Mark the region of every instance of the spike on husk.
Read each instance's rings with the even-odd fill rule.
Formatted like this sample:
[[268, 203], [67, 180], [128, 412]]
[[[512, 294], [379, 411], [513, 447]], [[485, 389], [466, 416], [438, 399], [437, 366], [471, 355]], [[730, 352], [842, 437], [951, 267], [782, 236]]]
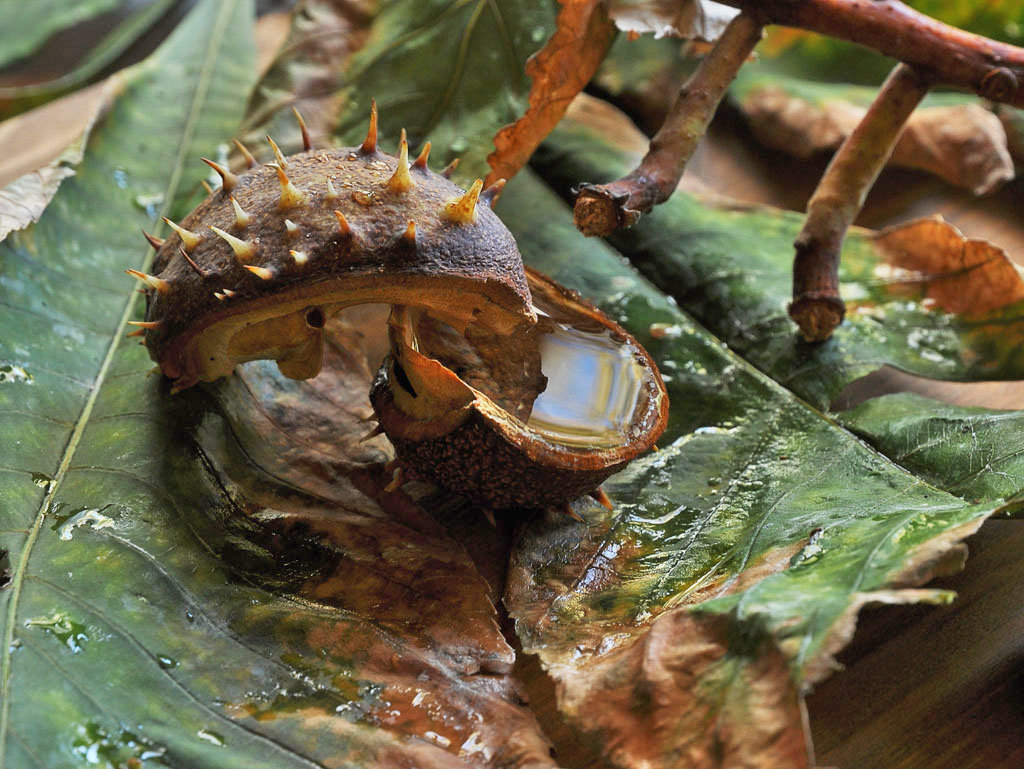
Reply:
[[287, 210], [301, 206], [306, 203], [307, 199], [304, 193], [294, 186], [281, 165], [271, 164], [276, 171], [281, 188], [281, 194], [278, 205], [279, 210]]
[[375, 153], [377, 149], [378, 129], [378, 116], [376, 103], [374, 98], [371, 103], [370, 119], [367, 134], [361, 146], [361, 151], [367, 154], [371, 154]]
[[301, 266], [305, 265], [308, 261], [308, 255], [304, 252], [296, 250], [291, 250], [289, 252], [293, 259], [296, 265]]
[[274, 154], [276, 163], [283, 169], [287, 168], [287, 162], [279, 147], [273, 139], [267, 134], [265, 136], [267, 141], [270, 145]]
[[285, 219], [284, 222], [286, 230], [286, 235], [290, 238], [298, 237], [301, 233], [299, 228], [297, 224], [289, 219]]
[[410, 169], [408, 159], [408, 143], [406, 137], [405, 129], [402, 129], [399, 154], [396, 170], [387, 183], [389, 188], [392, 192], [400, 194], [410, 190], [416, 185], [410, 174]]
[[206, 179], [201, 179], [200, 183], [207, 195], [212, 195], [214, 191], [212, 187]]
[[334, 186], [331, 178], [327, 176], [326, 185], [327, 189], [327, 193], [325, 197], [325, 201], [332, 201], [336, 200], [339, 196]]
[[476, 221], [476, 207], [482, 187], [482, 179], [477, 179], [468, 191], [458, 198], [452, 200], [446, 204], [442, 210], [442, 218], [457, 224], [468, 224]]
[[423, 146], [418, 156], [414, 162], [412, 167], [425, 172], [428, 168], [428, 160], [431, 149], [431, 142], [427, 141]]
[[156, 329], [161, 325], [161, 321], [126, 321], [128, 325], [131, 325], [137, 327], [142, 330]]
[[179, 252], [193, 270], [203, 279], [207, 278], [210, 273], [199, 266], [188, 254], [183, 248], [179, 246]]
[[493, 184], [489, 186], [481, 192], [480, 197], [487, 205], [493, 209], [506, 184], [505, 178], [500, 178]]
[[457, 168], [460, 162], [460, 158], [454, 158], [442, 171], [440, 175], [449, 180]]
[[312, 149], [312, 144], [310, 135], [306, 124], [302, 116], [296, 107], [292, 106], [292, 110], [300, 129], [303, 142], [304, 150], [308, 151]]
[[165, 216], [162, 220], [173, 230], [178, 234], [186, 250], [191, 251], [200, 243], [201, 236], [182, 227]]
[[243, 267], [250, 272], [263, 280], [269, 280], [273, 278], [273, 272], [265, 267], [245, 264]]
[[342, 212], [335, 209], [334, 214], [338, 222], [339, 228], [339, 233], [343, 236], [350, 236], [352, 233], [351, 226]]
[[172, 284], [168, 281], [152, 275], [133, 269], [126, 269], [126, 273], [136, 278], [160, 294], [165, 294], [169, 292]]
[[256, 167], [259, 164], [252, 154], [239, 140], [235, 139], [234, 142], [236, 146], [246, 161], [247, 167], [251, 169]]
[[207, 158], [204, 157], [200, 159], [216, 172], [222, 178], [222, 188], [225, 192], [229, 192], [237, 186], [238, 182], [238, 177], [227, 168]]
[[240, 239], [215, 226], [210, 225], [211, 230], [230, 245], [236, 258], [244, 265], [244, 261], [253, 257], [256, 253], [256, 248], [254, 243], [250, 241]]
[[143, 229], [142, 232], [150, 246], [156, 250], [159, 250], [163, 246], [166, 241], [163, 239], [150, 234]]
[[230, 199], [234, 210], [235, 218], [234, 226], [240, 229], [247, 227], [251, 220], [251, 216], [242, 208], [236, 199], [232, 196]]
[[597, 489], [589, 493], [590, 496], [601, 505], [610, 511], [614, 511], [614, 506], [609, 498], [602, 488], [598, 487]]
[[415, 245], [416, 239], [416, 226], [414, 221], [410, 220], [401, 236], [401, 241], [408, 245]]

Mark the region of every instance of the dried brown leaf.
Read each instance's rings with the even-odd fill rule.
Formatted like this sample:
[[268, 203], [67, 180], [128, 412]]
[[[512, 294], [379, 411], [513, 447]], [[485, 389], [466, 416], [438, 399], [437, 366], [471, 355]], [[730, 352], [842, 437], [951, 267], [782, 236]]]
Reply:
[[526, 70], [532, 81], [527, 112], [517, 121], [502, 128], [494, 137], [495, 151], [487, 158], [492, 170], [487, 176], [486, 184], [492, 184], [500, 178], [508, 179], [515, 175], [565, 113], [570, 103], [592, 77], [605, 55], [615, 35], [615, 28], [608, 17], [607, 10], [602, 0], [562, 0], [556, 30], [544, 47], [527, 61]]
[[892, 291], [918, 294], [923, 290], [926, 297], [944, 311], [968, 315], [983, 314], [1024, 299], [1024, 282], [1020, 269], [1009, 258], [1003, 249], [985, 240], [968, 238], [940, 217], [922, 219], [888, 228], [872, 236], [873, 242], [885, 259], [885, 263], [876, 268], [876, 275], [886, 281]]
[[0, 183], [7, 183], [0, 191], [0, 239], [37, 221], [56, 192], [62, 180], [74, 174], [74, 167], [80, 161], [88, 133], [93, 123], [109, 103], [114, 90], [119, 86], [115, 76], [109, 80], [13, 118], [0, 124], [0, 142], [6, 149], [5, 161], [0, 162]]
[[810, 753], [803, 730], [803, 703], [785, 657], [767, 639], [738, 651], [730, 641], [728, 619], [675, 609], [658, 617], [642, 637], [605, 655], [595, 655], [588, 666], [554, 664], [550, 669], [557, 679], [562, 711], [605, 747], [606, 753], [616, 765], [626, 767], [718, 767], [792, 769], [807, 767]]
[[[954, 105], [922, 107], [913, 113], [895, 147], [890, 164], [927, 171], [954, 185], [966, 188], [979, 195], [987, 193], [1015, 176], [1014, 165], [1008, 149], [1006, 132], [997, 116], [979, 104], [966, 103]], [[789, 91], [784, 86], [764, 84], [750, 89], [741, 100], [740, 105], [754, 133], [763, 144], [804, 158], [836, 148], [852, 131], [866, 113], [866, 108], [840, 98], [811, 101]]]

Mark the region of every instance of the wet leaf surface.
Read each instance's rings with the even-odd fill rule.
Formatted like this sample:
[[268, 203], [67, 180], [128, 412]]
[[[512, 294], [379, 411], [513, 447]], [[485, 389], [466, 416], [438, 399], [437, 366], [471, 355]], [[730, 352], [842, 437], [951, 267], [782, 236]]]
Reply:
[[[954, 228], [933, 224], [909, 224], [878, 236], [854, 229], [846, 239], [840, 273], [842, 294], [847, 303], [847, 318], [830, 341], [815, 347], [798, 340], [785, 309], [790, 299], [792, 244], [803, 221], [799, 214], [723, 201], [710, 205], [679, 191], [669, 201], [611, 240], [640, 270], [740, 354], [817, 407], [825, 408], [846, 384], [888, 363], [920, 375], [953, 380], [1016, 379], [1024, 377], [1024, 362], [1013, 339], [1024, 330], [1024, 305], [1017, 299], [1021, 279], [998, 246], [964, 240]], [[629, 135], [618, 119], [616, 129], [573, 121], [570, 113], [535, 158], [544, 175], [562, 192], [583, 180], [601, 182], [616, 178], [637, 162], [636, 143], [622, 140]], [[946, 312], [937, 297], [952, 285], [956, 294], [969, 289], [977, 304], [967, 316]], [[904, 237], [918, 230], [935, 230], [927, 240]]]
[[40, 221], [2, 244], [0, 406], [9, 440], [0, 449], [4, 563], [11, 580], [2, 591], [4, 640], [0, 764], [11, 767], [63, 767], [103, 761], [112, 766], [310, 767], [315, 766], [550, 766], [547, 744], [507, 672], [515, 658], [499, 630], [487, 586], [460, 545], [406, 495], [382, 493], [389, 450], [383, 441], [358, 443], [355, 427], [366, 414], [370, 363], [358, 354], [366, 340], [343, 322], [335, 327], [327, 375], [311, 383], [292, 383], [265, 366], [248, 367], [242, 376], [171, 398], [142, 347], [121, 338], [138, 296], [121, 271], [129, 265], [144, 269], [151, 255], [137, 233], [160, 213], [179, 215], [205, 171], [197, 161], [238, 125], [252, 76], [250, 2], [202, 2], [156, 56], [126, 76], [124, 89], [93, 133], [76, 175], [66, 181]]
[[[247, 766], [554, 767], [543, 733], [510, 671], [515, 658], [492, 602], [504, 583], [506, 520], [481, 534], [478, 510], [410, 485], [388, 493], [390, 448], [383, 438], [368, 439], [366, 387], [381, 355], [380, 317], [346, 313], [331, 324], [325, 372], [307, 383], [284, 380], [272, 365], [249, 364], [229, 379], [170, 397], [141, 347], [117, 340], [133, 310], [122, 268], [149, 260], [136, 231], [164, 212], [179, 215], [198, 201], [199, 162], [235, 133], [252, 76], [246, 2], [206, 3], [151, 64], [130, 75], [124, 93], [98, 128], [76, 176], [66, 180], [40, 222], [0, 246], [0, 419], [18, 439], [0, 445], [0, 507], [8, 511], [0, 543], [0, 597], [5, 633], [0, 748], [9, 766]], [[605, 243], [581, 240], [553, 189], [527, 171], [509, 187], [501, 207], [530, 263], [594, 299], [631, 329], [658, 359], [673, 397], [672, 421], [660, 448], [609, 482], [615, 511], [578, 501], [582, 523], [557, 515], [522, 517], [504, 595], [523, 649], [538, 656], [557, 685], [562, 711], [599, 753], [621, 766], [806, 766], [809, 760], [802, 714], [805, 687], [829, 674], [863, 604], [950, 600], [945, 590], [914, 587], [963, 563], [961, 540], [1020, 491], [1014, 415], [942, 406], [903, 396], [877, 399], [835, 416], [822, 411], [850, 381], [887, 362], [926, 374], [965, 379], [1020, 375], [1014, 334], [1020, 322], [1021, 280], [999, 249], [931, 221], [851, 237], [844, 280], [853, 311], [834, 344], [813, 350], [796, 343], [784, 312], [796, 216], [681, 196], [614, 242], [658, 285], [648, 283]], [[510, 81], [495, 52], [523, 60], [551, 32], [550, 14], [524, 2], [512, 30], [500, 31], [492, 4], [457, 0], [412, 15], [406, 2], [385, 7], [354, 72], [344, 115], [361, 135], [369, 94], [378, 97], [391, 143], [403, 120], [436, 108], [436, 146], [473, 141], [468, 170], [481, 174], [489, 136], [525, 103], [526, 80]], [[600, 123], [591, 115], [557, 131], [536, 164], [557, 189], [619, 173], [644, 146], [628, 123]], [[265, 106], [300, 82], [305, 49], [266, 82]], [[452, 91], [449, 71], [434, 65], [442, 55], [465, 66]]]
[[[617, 509], [611, 514], [596, 505], [578, 506], [587, 523], [553, 519], [526, 529], [515, 553], [506, 600], [525, 650], [539, 655], [558, 686], [562, 710], [623, 766], [808, 765], [799, 709], [802, 688], [833, 671], [832, 655], [849, 640], [857, 610], [867, 602], [947, 601], [942, 591], [908, 590], [963, 554], [957, 542], [979, 526], [993, 506], [974, 505], [935, 489], [878, 454], [724, 348], [598, 242], [578, 239], [569, 213], [535, 180], [525, 177], [509, 187], [501, 208], [532, 264], [596, 299], [637, 334], [668, 378], [673, 417], [660, 451], [638, 461], [605, 486]], [[593, 702], [612, 702], [616, 707], [595, 709]], [[529, 225], [541, 218], [547, 222], [543, 231]]]
[[443, 167], [458, 156], [462, 162], [453, 178], [465, 186], [488, 173], [486, 158], [492, 148], [492, 138], [497, 128], [514, 121], [525, 111], [530, 84], [524, 70], [526, 60], [554, 31], [554, 7], [544, 0], [515, 0], [499, 3], [488, 0], [400, 0], [381, 9], [364, 48], [352, 60], [345, 75], [345, 104], [337, 133], [348, 146], [361, 142], [366, 130], [366, 121], [371, 98], [378, 100], [383, 146], [393, 151], [401, 128], [407, 129], [411, 149], [416, 150], [427, 140], [432, 141], [431, 167]]
[[1024, 443], [1021, 439], [1022, 413], [958, 406], [942, 403], [911, 393], [903, 393], [870, 400], [839, 415], [843, 423], [897, 463], [937, 486], [966, 499], [988, 502], [1011, 500], [1008, 511], [1019, 515], [1020, 507], [1016, 499], [1024, 485]]

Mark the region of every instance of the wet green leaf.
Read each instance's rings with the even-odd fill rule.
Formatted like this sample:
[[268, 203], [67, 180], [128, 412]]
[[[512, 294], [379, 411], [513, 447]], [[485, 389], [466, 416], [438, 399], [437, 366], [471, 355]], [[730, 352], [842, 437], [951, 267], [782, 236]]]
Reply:
[[38, 224], [11, 236], [0, 248], [0, 404], [6, 438], [0, 446], [0, 506], [5, 512], [0, 548], [9, 551], [9, 582], [3, 590], [0, 762], [4, 767], [143, 766], [257, 767], [525, 765], [551, 767], [546, 741], [508, 676], [514, 654], [499, 631], [489, 589], [462, 548], [406, 496], [387, 492], [386, 441], [361, 443], [371, 371], [345, 323], [336, 326], [325, 373], [311, 384], [284, 380], [272, 366], [251, 365], [240, 376], [172, 398], [140, 346], [122, 338], [139, 298], [123, 267], [146, 269], [152, 256], [137, 230], [164, 213], [177, 217], [194, 204], [203, 164], [237, 128], [253, 77], [252, 2], [205, 0], [152, 58], [123, 76], [121, 93], [92, 133], [76, 175], [64, 183]]
[[[557, 682], [562, 710], [621, 766], [807, 766], [799, 703], [804, 688], [832, 671], [832, 655], [849, 640], [857, 610], [867, 602], [945, 601], [950, 597], [938, 591], [902, 590], [920, 584], [943, 559], [962, 556], [957, 542], [979, 526], [994, 505], [975, 505], [934, 487], [866, 447], [860, 440], [751, 366], [698, 326], [598, 240], [583, 241], [572, 226], [570, 211], [532, 177], [518, 177], [503, 197], [501, 211], [515, 231], [528, 262], [594, 299], [637, 334], [665, 374], [672, 404], [671, 423], [659, 451], [640, 460], [604, 486], [616, 507], [613, 514], [594, 504], [576, 506], [586, 523], [556, 517], [527, 528], [515, 554], [506, 599], [525, 650], [537, 654]], [[749, 226], [740, 213], [731, 226], [741, 233]], [[679, 231], [661, 232], [663, 242], [676, 242]], [[705, 241], [708, 257], [724, 255]], [[689, 230], [710, 234], [708, 225]], [[565, 131], [551, 141], [564, 144]], [[766, 287], [763, 278], [749, 290]]]
[[1021, 438], [1024, 413], [948, 405], [909, 392], [869, 400], [839, 415], [840, 421], [896, 462], [936, 486], [963, 498], [988, 503], [997, 503], [1017, 497], [1024, 486], [1024, 445]]
[[530, 83], [524, 72], [525, 60], [553, 33], [555, 13], [554, 4], [545, 0], [515, 0], [499, 3], [492, 0], [399, 0], [384, 7], [375, 21], [368, 42], [350, 64], [347, 72], [346, 104], [337, 133], [348, 145], [360, 142], [364, 136], [370, 100], [376, 98], [380, 112], [382, 143], [393, 150], [401, 127], [408, 130], [410, 146], [415, 149], [428, 139], [432, 142], [432, 163], [442, 166], [459, 156], [462, 162], [454, 178], [467, 183], [489, 172], [485, 157], [493, 150], [492, 137], [498, 128], [517, 119], [526, 108]]
[[[924, 222], [877, 235], [861, 230], [851, 230], [844, 247], [840, 275], [842, 292], [847, 304], [847, 318], [829, 342], [809, 346], [799, 338], [786, 311], [791, 292], [792, 244], [802, 224], [802, 215], [768, 208], [709, 204], [680, 191], [632, 228], [618, 233], [610, 239], [645, 275], [742, 356], [817, 407], [825, 408], [846, 384], [888, 363], [924, 376], [951, 380], [1024, 379], [1023, 347], [1014, 341], [1024, 332], [1024, 304], [1020, 297], [1021, 280], [1002, 251], [979, 241], [964, 241], [955, 230]], [[562, 192], [583, 181], [602, 182], [619, 177], [639, 160], [633, 151], [610, 141], [611, 131], [565, 120], [535, 158], [544, 175]], [[954, 305], [942, 293], [946, 287], [974, 302]], [[1006, 268], [1004, 278], [991, 281], [987, 269]], [[941, 230], [926, 236], [924, 230]]]

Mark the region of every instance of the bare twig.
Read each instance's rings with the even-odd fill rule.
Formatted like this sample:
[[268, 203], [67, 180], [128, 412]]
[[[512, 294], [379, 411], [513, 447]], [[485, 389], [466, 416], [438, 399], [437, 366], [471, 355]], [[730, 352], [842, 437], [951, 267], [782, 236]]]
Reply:
[[896, 0], [718, 0], [755, 16], [765, 24], [777, 24], [805, 29], [863, 45], [911, 65], [939, 83], [969, 89], [990, 100], [1024, 107], [1024, 49], [996, 41], [949, 26], [916, 11]]
[[669, 198], [675, 189], [689, 159], [705, 131], [722, 97], [741, 66], [762, 36], [762, 26], [748, 14], [742, 13], [733, 19], [700, 66], [682, 88], [663, 125], [652, 139], [647, 154], [636, 169], [618, 181], [602, 185], [582, 185], [573, 211], [576, 225], [584, 235], [607, 235], [619, 228], [633, 224], [641, 214]]
[[839, 294], [838, 266], [841, 248], [847, 230], [863, 206], [865, 197], [890, 156], [907, 119], [928, 91], [929, 81], [913, 68], [901, 63], [892, 71], [868, 112], [833, 157], [808, 204], [805, 224], [795, 243], [796, 255], [793, 267], [793, 300], [788, 311], [808, 341], [826, 340], [842, 320], [846, 308]]

